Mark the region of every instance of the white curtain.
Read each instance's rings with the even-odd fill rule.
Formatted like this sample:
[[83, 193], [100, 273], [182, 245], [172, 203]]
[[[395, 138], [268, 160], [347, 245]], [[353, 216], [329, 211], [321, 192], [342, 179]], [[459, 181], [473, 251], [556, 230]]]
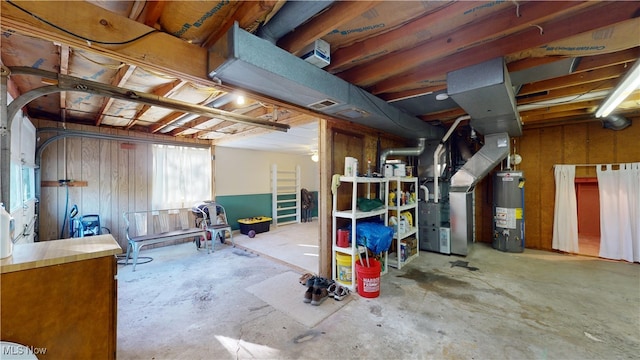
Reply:
[[212, 198], [211, 183], [211, 160], [210, 149], [159, 145], [153, 145], [152, 149], [153, 155], [153, 176], [152, 205], [154, 210], [188, 207]]
[[555, 165], [554, 169], [555, 183], [555, 201], [552, 248], [562, 251], [572, 253], [579, 253], [578, 234], [577, 205], [575, 187], [575, 165]]
[[613, 170], [610, 164], [603, 170], [601, 165], [597, 165], [597, 174], [600, 202], [600, 216], [601, 236], [599, 257], [636, 262], [640, 261], [640, 162], [632, 164], [621, 164], [618, 170]]

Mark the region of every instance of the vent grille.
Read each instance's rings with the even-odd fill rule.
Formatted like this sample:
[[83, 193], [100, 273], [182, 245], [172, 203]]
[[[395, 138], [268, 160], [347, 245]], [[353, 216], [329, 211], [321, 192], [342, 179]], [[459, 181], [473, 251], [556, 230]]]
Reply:
[[335, 101], [330, 99], [324, 99], [322, 100], [308, 105], [309, 108], [317, 110], [325, 109], [327, 108], [338, 104], [339, 103]]

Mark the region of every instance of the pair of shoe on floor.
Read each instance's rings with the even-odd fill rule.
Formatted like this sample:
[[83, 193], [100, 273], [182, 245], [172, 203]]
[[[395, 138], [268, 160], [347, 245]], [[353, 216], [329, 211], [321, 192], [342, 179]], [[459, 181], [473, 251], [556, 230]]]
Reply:
[[335, 281], [320, 277], [315, 276], [311, 274], [305, 274], [300, 279], [300, 283], [307, 286], [307, 290], [304, 295], [304, 302], [315, 306], [320, 305], [323, 301], [329, 297], [332, 297], [336, 300], [341, 300], [349, 294], [349, 289], [338, 285]]

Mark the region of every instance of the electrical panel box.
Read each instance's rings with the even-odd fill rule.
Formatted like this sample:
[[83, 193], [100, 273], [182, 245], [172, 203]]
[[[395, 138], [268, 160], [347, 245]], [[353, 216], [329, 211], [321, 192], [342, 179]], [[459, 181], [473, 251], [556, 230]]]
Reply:
[[303, 49], [301, 58], [310, 63], [320, 68], [323, 68], [330, 64], [330, 44], [322, 39], [318, 39]]

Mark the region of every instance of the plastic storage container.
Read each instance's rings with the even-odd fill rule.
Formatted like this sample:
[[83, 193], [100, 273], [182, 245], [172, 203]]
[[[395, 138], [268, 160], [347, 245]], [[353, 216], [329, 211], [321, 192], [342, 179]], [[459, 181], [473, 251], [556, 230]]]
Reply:
[[256, 234], [265, 232], [269, 231], [269, 226], [272, 218], [268, 217], [260, 216], [258, 217], [254, 217], [242, 219], [239, 219], [238, 222], [240, 226], [240, 230], [241, 234], [248, 235], [250, 230], [254, 230]]

